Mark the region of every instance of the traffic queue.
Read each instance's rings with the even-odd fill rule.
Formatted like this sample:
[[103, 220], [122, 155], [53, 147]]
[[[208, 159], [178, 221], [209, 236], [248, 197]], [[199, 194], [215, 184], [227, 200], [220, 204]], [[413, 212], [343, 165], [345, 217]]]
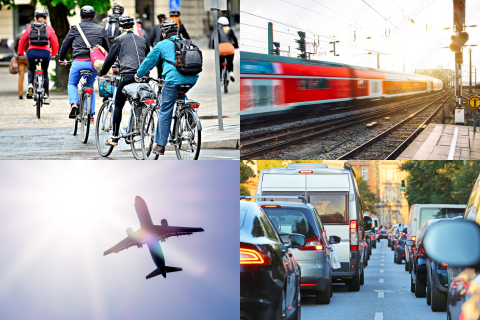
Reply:
[[314, 296], [316, 304], [329, 304], [333, 295], [333, 283], [345, 283], [350, 291], [359, 291], [364, 282], [364, 271], [378, 239], [372, 226], [379, 223], [362, 214], [362, 203], [355, 180], [356, 176], [352, 166], [347, 162], [342, 169], [333, 169], [324, 164], [291, 164], [284, 168], [266, 169], [261, 171], [256, 193], [254, 197], [240, 197], [240, 319], [248, 320], [265, 319], [301, 319], [301, 297]]

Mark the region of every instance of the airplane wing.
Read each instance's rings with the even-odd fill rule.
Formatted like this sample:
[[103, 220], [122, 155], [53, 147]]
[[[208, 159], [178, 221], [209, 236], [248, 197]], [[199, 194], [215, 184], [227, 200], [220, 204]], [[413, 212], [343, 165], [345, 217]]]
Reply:
[[196, 232], [202, 232], [205, 230], [202, 228], [182, 227], [172, 226], [162, 226], [156, 225], [155, 228], [159, 236], [164, 239], [174, 236], [189, 235]]
[[127, 249], [132, 246], [136, 246], [137, 244], [137, 242], [128, 237], [127, 237], [117, 244], [108, 250], [104, 252], [104, 256], [105, 256], [111, 253], [116, 253], [123, 250]]

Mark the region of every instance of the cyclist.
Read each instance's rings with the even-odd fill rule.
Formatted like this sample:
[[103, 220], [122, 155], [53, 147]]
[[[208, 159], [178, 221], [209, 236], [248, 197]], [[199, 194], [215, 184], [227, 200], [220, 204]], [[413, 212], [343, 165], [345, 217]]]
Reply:
[[[20, 56], [24, 55], [25, 48], [28, 43], [29, 46], [26, 55], [29, 63], [27, 95], [27, 99], [32, 99], [33, 93], [33, 86], [34, 74], [36, 67], [35, 59], [42, 59], [41, 67], [44, 73], [43, 76], [45, 92], [44, 100], [44, 104], [50, 104], [49, 93], [49, 83], [48, 68], [51, 57], [57, 56], [58, 50], [58, 39], [53, 28], [45, 23], [49, 13], [44, 9], [36, 9], [34, 16], [35, 22], [32, 22], [26, 29], [20, 40], [18, 51]], [[30, 35], [32, 28], [36, 35], [30, 39]], [[49, 42], [51, 46], [51, 50], [48, 44]]]
[[186, 39], [190, 39], [190, 38], [186, 30], [186, 29], [182, 23], [180, 17], [180, 11], [174, 10], [175, 11], [170, 11], [170, 16], [169, 20], [176, 22], [178, 24], [179, 28], [178, 34], [182, 36], [182, 38]]
[[[162, 91], [162, 99], [159, 112], [159, 118], [155, 136], [155, 144], [152, 152], [160, 155], [164, 154], [169, 134], [170, 126], [172, 118], [173, 109], [178, 96], [177, 87], [182, 84], [188, 84], [195, 85], [198, 79], [198, 74], [189, 76], [183, 75], [178, 72], [175, 66], [170, 64], [175, 62], [175, 45], [173, 41], [162, 41], [157, 44], [146, 58], [136, 73], [135, 77], [140, 78], [144, 76], [161, 61], [163, 71], [162, 75], [165, 82]], [[161, 30], [162, 34], [165, 39], [180, 39], [178, 35], [178, 24], [170, 20], [166, 20], [161, 25]]]
[[[218, 30], [219, 42], [220, 44], [224, 43], [233, 45], [232, 49], [233, 53], [235, 48], [239, 48], [237, 39], [232, 28], [229, 27], [229, 21], [227, 17], [220, 17], [218, 20]], [[234, 82], [235, 80], [233, 71], [233, 67], [234, 53], [227, 55], [220, 54], [220, 70], [222, 70], [222, 63], [227, 62], [227, 69], [229, 73], [231, 81]], [[213, 32], [210, 43], [210, 48], [214, 48], [213, 37]]]
[[106, 59], [102, 69], [99, 73], [100, 76], [105, 75], [110, 69], [118, 57], [120, 64], [120, 70], [121, 80], [118, 85], [114, 103], [115, 107], [113, 117], [113, 136], [106, 143], [114, 146], [118, 144], [119, 136], [119, 129], [121, 124], [122, 110], [126, 101], [126, 97], [122, 92], [123, 87], [134, 82], [134, 76], [140, 65], [150, 51], [149, 46], [144, 38], [133, 33], [133, 27], [135, 23], [134, 19], [129, 16], [122, 16], [119, 20], [119, 25], [122, 30], [122, 34], [117, 38]]
[[148, 45], [150, 45], [150, 40], [148, 35], [146, 31], [142, 27], [142, 20], [138, 18], [136, 19], [135, 19], [137, 26], [138, 32], [139, 30], [139, 35], [143, 36], [147, 42]]
[[[70, 69], [68, 85], [68, 90], [70, 109], [69, 118], [75, 118], [78, 108], [79, 98], [77, 86], [81, 78], [80, 71], [84, 69], [92, 70], [93, 76], [87, 78], [87, 82], [93, 89], [97, 72], [93, 67], [90, 57], [90, 51], [83, 39], [76, 25], [73, 25], [70, 29], [63, 42], [60, 51], [59, 58], [60, 64], [64, 65], [68, 64], [65, 58], [68, 51], [71, 47], [73, 50], [73, 61]], [[98, 45], [102, 46], [105, 50], [109, 51], [109, 44], [105, 29], [95, 23], [93, 19], [95, 16], [95, 11], [93, 7], [88, 5], [81, 8], [80, 15], [82, 20], [79, 24], [85, 36], [92, 47]], [[92, 96], [92, 123], [94, 122], [95, 104], [95, 93]]]
[[[150, 36], [150, 45], [153, 47], [159, 42], [163, 40], [162, 32], [160, 30], [161, 23], [165, 21], [166, 19], [166, 15], [164, 14], [159, 14], [157, 17], [159, 21], [159, 24], [154, 26], [154, 27]], [[160, 62], [157, 66], [158, 79], [159, 78], [161, 78], [162, 70]]]
[[111, 45], [114, 43], [116, 37], [118, 37], [121, 33], [120, 29], [119, 28], [118, 20], [124, 13], [124, 7], [117, 4], [115, 4], [112, 9], [112, 14], [102, 20], [101, 26], [106, 30], [107, 36]]

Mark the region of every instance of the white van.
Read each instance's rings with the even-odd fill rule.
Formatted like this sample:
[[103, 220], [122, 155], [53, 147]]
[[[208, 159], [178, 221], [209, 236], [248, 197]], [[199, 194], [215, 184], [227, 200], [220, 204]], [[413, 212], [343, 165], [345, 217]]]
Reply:
[[[343, 169], [333, 169], [324, 164], [303, 163], [305, 164], [291, 164], [284, 168], [265, 169], [260, 172], [256, 194], [258, 196], [274, 196], [277, 201], [281, 195], [290, 196], [304, 196], [316, 209], [324, 225], [328, 236], [333, 235], [341, 238], [340, 244], [334, 244], [341, 265], [341, 269], [334, 269], [332, 277], [334, 282], [346, 282], [350, 291], [358, 291], [364, 279], [363, 266], [363, 254], [365, 247], [364, 237], [362, 208], [353, 168], [349, 163], [345, 163]], [[291, 200], [285, 197], [285, 201]], [[265, 197], [268, 201], [271, 199]]]
[[[416, 239], [420, 234], [424, 226], [429, 220], [447, 218], [452, 218], [456, 216], [462, 215], [465, 213], [466, 205], [444, 204], [415, 204], [410, 207], [407, 229], [407, 240], [412, 240], [416, 241]], [[406, 270], [410, 268], [410, 247], [406, 246], [406, 251], [405, 255], [406, 259]]]

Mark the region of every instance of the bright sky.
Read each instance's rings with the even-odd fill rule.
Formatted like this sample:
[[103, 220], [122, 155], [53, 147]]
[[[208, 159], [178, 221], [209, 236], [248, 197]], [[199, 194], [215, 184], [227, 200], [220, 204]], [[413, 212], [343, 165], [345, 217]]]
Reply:
[[[219, 319], [238, 318], [239, 307], [238, 254], [238, 161], [164, 162], [145, 162], [133, 166], [128, 162], [66, 162], [4, 161], [0, 169], [0, 282], [0, 319]], [[147, 247], [130, 249], [104, 257], [103, 252], [125, 238], [128, 226], [136, 230], [140, 227], [134, 207], [134, 197], [140, 195], [146, 202], [154, 223], [159, 225], [161, 219], [167, 219], [171, 226], [203, 227], [205, 232], [169, 239], [161, 244], [168, 266], [183, 267], [183, 272], [169, 273], [165, 279], [161, 276], [146, 280], [145, 276], [156, 269]]]
[[[338, 0], [334, 1], [318, 0], [242, 0], [241, 13], [241, 39], [242, 51], [267, 53], [267, 22], [273, 22], [274, 42], [281, 42], [281, 50], [288, 50], [290, 44], [291, 56], [296, 57], [300, 52], [294, 49], [299, 45], [293, 41], [299, 38], [296, 31], [306, 31], [307, 42], [321, 41], [316, 55], [312, 55], [312, 59], [338, 62], [375, 68], [377, 67], [377, 54], [367, 54], [367, 49], [384, 53], [389, 55], [380, 55], [380, 67], [392, 70], [402, 71], [405, 62], [405, 72], [413, 72], [418, 69], [443, 67], [453, 69], [454, 63], [454, 53], [447, 49], [439, 49], [450, 44], [453, 30], [442, 30], [453, 25], [453, 0]], [[472, 66], [480, 66], [480, 0], [467, 0], [466, 5], [466, 25], [479, 25], [475, 28], [466, 28], [470, 39], [466, 44], [477, 44], [479, 47], [472, 47]], [[464, 81], [468, 80], [468, 49], [464, 49]], [[333, 57], [333, 45], [328, 43], [334, 39], [341, 42], [336, 44], [336, 53], [341, 56]], [[480, 67], [477, 79], [480, 83]]]

